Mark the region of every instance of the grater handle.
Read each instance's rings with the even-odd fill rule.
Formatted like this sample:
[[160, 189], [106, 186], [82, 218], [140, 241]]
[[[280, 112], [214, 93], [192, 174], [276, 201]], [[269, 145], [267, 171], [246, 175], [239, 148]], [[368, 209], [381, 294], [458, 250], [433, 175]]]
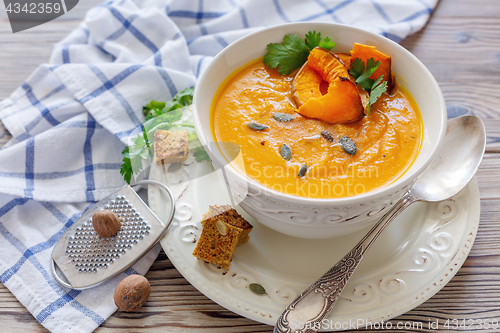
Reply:
[[51, 258], [51, 264], [52, 272], [53, 276], [54, 276], [59, 284], [67, 288], [73, 289], [72, 285], [71, 285], [63, 280], [58, 274], [56, 268], [56, 264], [53, 258]]
[[[169, 195], [171, 202], [171, 207], [169, 217], [167, 218], [167, 222], [165, 226], [165, 231], [167, 230], [174, 218], [175, 212], [175, 198], [173, 194], [169, 188], [164, 184], [160, 182], [152, 180], [142, 180], [130, 185], [132, 187], [147, 184], [156, 186], [166, 191]], [[161, 219], [158, 220], [163, 223]]]

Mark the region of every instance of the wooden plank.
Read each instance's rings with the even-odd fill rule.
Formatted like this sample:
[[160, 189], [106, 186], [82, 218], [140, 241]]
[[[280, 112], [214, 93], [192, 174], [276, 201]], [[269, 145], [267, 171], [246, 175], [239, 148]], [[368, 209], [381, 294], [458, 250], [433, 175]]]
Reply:
[[99, 0], [87, 0], [79, 2], [75, 8], [66, 14], [52, 21], [25, 31], [23, 31], [13, 34], [5, 11], [0, 11], [0, 45], [2, 45], [2, 52], [0, 52], [0, 100], [6, 98], [28, 78], [31, 74], [40, 64], [48, 62], [54, 45], [65, 37], [80, 24], [86, 13], [89, 9], [102, 2]]
[[481, 199], [500, 199], [500, 154], [485, 154], [485, 155], [476, 175], [476, 178], [478, 182]]
[[[500, 255], [500, 242], [498, 241], [500, 238], [500, 199], [481, 199], [481, 211], [480, 222], [477, 236], [471, 251], [469, 259], [474, 257], [475, 262], [466, 261], [467, 264], [473, 264], [480, 265], [477, 263], [481, 262], [484, 267], [488, 267], [490, 274], [498, 274], [499, 261], [497, 261]], [[500, 288], [500, 284], [498, 284], [496, 288]]]
[[462, 18], [481, 17], [485, 18], [492, 17], [496, 18], [500, 17], [500, 5], [498, 0], [475, 0], [472, 2], [469, 0], [462, 0], [444, 1], [440, 0], [434, 12], [433, 17], [447, 17]]

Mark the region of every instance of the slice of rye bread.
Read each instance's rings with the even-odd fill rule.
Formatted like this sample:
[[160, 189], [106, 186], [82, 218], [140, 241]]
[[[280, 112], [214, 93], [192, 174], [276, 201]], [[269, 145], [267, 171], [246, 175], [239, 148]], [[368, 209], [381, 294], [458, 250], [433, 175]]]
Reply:
[[252, 230], [253, 226], [247, 221], [234, 209], [229, 205], [213, 205], [215, 206], [210, 206], [208, 211], [203, 215], [201, 222], [203, 226], [205, 220], [209, 220], [211, 218], [215, 218], [221, 221], [236, 227], [242, 229], [242, 233], [238, 242], [238, 245], [245, 243], [249, 240], [249, 234]]
[[203, 215], [202, 225], [203, 229], [194, 251], [193, 255], [198, 258], [215, 265], [223, 269], [228, 269], [232, 259], [233, 254], [237, 245], [241, 244], [248, 241], [252, 226], [245, 220], [233, 209], [227, 204], [222, 206], [210, 206], [209, 210]]
[[156, 163], [162, 162], [165, 163], [180, 163], [186, 161], [189, 154], [189, 149], [188, 134], [187, 130], [176, 131], [158, 130], [155, 132], [154, 155], [154, 159]]
[[234, 252], [241, 234], [242, 233], [242, 229], [229, 225], [215, 219], [211, 219], [206, 221], [205, 221], [202, 232], [193, 252], [194, 256], [223, 269], [228, 269], [230, 265], [232, 258]]

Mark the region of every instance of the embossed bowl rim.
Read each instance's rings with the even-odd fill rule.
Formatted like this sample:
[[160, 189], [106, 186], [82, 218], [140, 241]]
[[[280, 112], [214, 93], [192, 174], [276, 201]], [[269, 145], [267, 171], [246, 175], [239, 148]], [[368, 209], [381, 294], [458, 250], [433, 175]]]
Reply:
[[437, 81], [421, 61], [403, 47], [387, 38], [358, 28], [339, 24], [318, 22], [299, 22], [270, 27], [250, 34], [235, 41], [218, 53], [201, 75], [195, 88], [193, 105], [195, 109], [193, 115], [195, 127], [201, 142], [205, 147], [214, 164], [223, 165], [228, 164], [224, 156], [209, 143], [214, 142], [211, 129], [211, 104], [217, 89], [227, 76], [250, 61], [265, 55], [267, 43], [280, 43], [286, 34], [295, 33], [302, 38], [309, 31], [321, 32], [323, 36], [328, 36], [337, 44], [334, 50], [338, 52], [348, 52], [355, 42], [376, 46], [381, 52], [391, 55], [393, 71], [399, 84], [403, 85], [410, 91], [418, 105], [422, 116], [424, 130], [421, 150], [412, 165], [400, 178], [387, 186], [358, 195], [341, 198], [319, 199], [294, 196], [275, 191], [264, 186], [233, 168], [226, 168], [236, 179], [246, 182], [251, 187], [256, 188], [266, 195], [270, 195], [274, 200], [314, 207], [337, 207], [358, 205], [389, 196], [413, 182], [428, 166], [437, 155], [446, 131], [447, 113], [445, 101]]

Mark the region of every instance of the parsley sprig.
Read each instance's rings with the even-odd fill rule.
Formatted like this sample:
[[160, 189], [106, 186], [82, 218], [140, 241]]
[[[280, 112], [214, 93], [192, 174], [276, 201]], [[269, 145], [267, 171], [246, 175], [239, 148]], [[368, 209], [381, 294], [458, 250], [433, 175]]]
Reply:
[[312, 49], [318, 46], [330, 50], [336, 45], [329, 37], [322, 38], [320, 32], [311, 31], [305, 35], [305, 42], [295, 34], [289, 34], [284, 36], [282, 43], [271, 43], [266, 46], [268, 51], [264, 58], [264, 64], [268, 65], [271, 69], [277, 68], [280, 75], [289, 75], [291, 71], [303, 65], [306, 61], [309, 54]]
[[143, 107], [143, 112], [147, 120], [142, 124], [142, 132], [133, 138], [131, 144], [122, 151], [123, 161], [120, 172], [123, 176], [125, 181], [130, 184], [131, 178], [133, 174], [137, 174], [142, 168], [143, 164], [143, 160], [149, 160], [153, 157], [154, 149], [154, 134], [158, 129], [169, 130], [187, 130], [190, 149], [192, 151], [197, 162], [205, 160], [209, 161], [208, 155], [199, 142], [194, 126], [191, 122], [182, 120], [182, 109], [192, 104], [193, 94], [193, 88], [186, 88], [177, 94], [172, 101], [166, 102], [158, 102], [153, 100]]
[[350, 75], [356, 80], [355, 82], [364, 90], [369, 92], [369, 102], [366, 108], [367, 115], [370, 115], [371, 107], [386, 90], [387, 92], [387, 81], [383, 81], [383, 75], [379, 76], [376, 80], [370, 78], [371, 75], [377, 70], [380, 65], [380, 61], [376, 61], [372, 58], [368, 59], [366, 63], [366, 68], [364, 63], [361, 59], [357, 58], [351, 63], [351, 67], [349, 70]]

